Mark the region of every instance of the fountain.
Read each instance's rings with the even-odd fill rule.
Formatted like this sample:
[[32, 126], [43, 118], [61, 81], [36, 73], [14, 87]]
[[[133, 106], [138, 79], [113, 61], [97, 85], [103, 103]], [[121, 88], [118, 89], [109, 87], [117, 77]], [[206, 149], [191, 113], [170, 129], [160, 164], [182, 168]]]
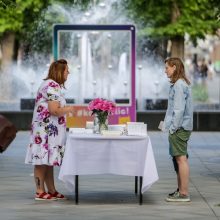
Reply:
[[[85, 32], [79, 32], [76, 34], [65, 33], [63, 37], [64, 41], [68, 36], [68, 43], [67, 47], [61, 45], [60, 57], [63, 57], [72, 62], [69, 70], [74, 74], [70, 74], [69, 79], [66, 85], [67, 89], [64, 93], [68, 99], [73, 99], [75, 103], [83, 104], [85, 100], [91, 99], [95, 97], [101, 97], [116, 100], [119, 102], [129, 103], [130, 97], [130, 75], [128, 74], [130, 71], [130, 58], [127, 52], [130, 46], [125, 44], [129, 41], [129, 36], [124, 33], [113, 33], [109, 32], [104, 34], [102, 33], [93, 31], [89, 33]], [[53, 13], [57, 11], [65, 17], [67, 23], [100, 23], [100, 21], [107, 19], [109, 23], [118, 22], [127, 22], [125, 17], [118, 12], [113, 12], [111, 6], [116, 0], [111, 0], [111, 4], [106, 4], [106, 1], [101, 1], [98, 5], [94, 5], [89, 11], [80, 13], [79, 12], [75, 13], [74, 9], [67, 9], [59, 5], [54, 5], [49, 8], [47, 13]], [[7, 110], [19, 110], [19, 99], [32, 99], [35, 97], [37, 89], [41, 81], [46, 75], [49, 64], [37, 70], [30, 66], [27, 68], [23, 65], [14, 67], [12, 71], [14, 80], [13, 87], [18, 88], [16, 94], [7, 99], [10, 100], [14, 99], [14, 103], [16, 103], [16, 108], [7, 106]], [[137, 99], [140, 100], [147, 98], [146, 95], [152, 98], [153, 94], [153, 81], [148, 79], [147, 72], [150, 70], [142, 64], [142, 75], [136, 83], [140, 84], [136, 87], [143, 91], [142, 94], [138, 93]], [[115, 56], [115, 45], [119, 45], [121, 44], [123, 48]], [[97, 59], [101, 59], [101, 69], [97, 71]], [[153, 68], [151, 67], [152, 72], [156, 73], [158, 72], [157, 67]], [[6, 105], [0, 105], [1, 110], [6, 110]], [[137, 107], [142, 110], [144, 109], [143, 103]], [[115, 13], [119, 17], [117, 18], [111, 16]], [[158, 79], [159, 84], [164, 83], [159, 80]], [[76, 43], [78, 45], [75, 52]], [[157, 95], [163, 95], [163, 92]], [[71, 61], [76, 58], [73, 62]]]
[[[59, 36], [60, 38], [60, 46], [59, 57], [67, 58], [71, 73], [66, 84], [65, 96], [73, 103], [78, 104], [88, 103], [92, 99], [96, 97], [101, 97], [113, 100], [120, 104], [129, 106], [131, 102], [131, 75], [130, 39], [130, 33], [126, 31], [106, 31], [102, 32], [98, 31], [61, 32]], [[138, 90], [136, 98], [139, 104], [137, 109], [143, 111], [145, 108], [143, 101], [145, 99], [155, 99], [155, 86], [154, 82], [158, 80], [157, 91], [157, 98], [166, 98], [168, 94], [168, 82], [163, 70], [163, 63], [156, 63], [149, 58], [143, 59], [137, 60], [138, 66], [136, 71], [137, 75], [136, 88]], [[40, 67], [25, 66], [24, 64], [18, 65], [12, 70], [12, 74], [14, 83], [12, 88], [16, 91], [9, 99], [15, 102], [17, 107], [7, 106], [4, 104], [0, 104], [1, 111], [20, 111], [20, 99], [33, 99], [36, 95], [37, 90], [42, 80], [46, 76], [49, 64], [52, 60], [48, 60], [48, 64]], [[104, 0], [98, 5], [96, 5], [87, 12], [80, 13], [71, 9], [67, 9], [58, 5], [50, 7], [48, 13], [57, 11], [65, 17], [67, 23], [72, 23], [83, 24], [94, 23], [99, 24], [103, 22], [114, 23], [131, 23], [128, 19], [112, 8], [110, 4], [105, 4]], [[116, 19], [113, 15], [119, 16]], [[111, 0], [112, 4], [116, 0]], [[122, 111], [127, 112], [126, 108]]]
[[[76, 104], [88, 103], [84, 100], [90, 100], [95, 97], [101, 97], [113, 100], [114, 101], [119, 104], [130, 104], [131, 98], [131, 60], [130, 55], [126, 52], [130, 50], [129, 42], [130, 34], [126, 32], [122, 34], [121, 31], [111, 31], [111, 34], [107, 31], [79, 31], [77, 30], [72, 32], [68, 31], [69, 39], [73, 39], [77, 42], [72, 45], [80, 44], [71, 50], [74, 55], [69, 56], [69, 60], [70, 66], [76, 77], [72, 77], [67, 83], [66, 97], [72, 97], [77, 100]], [[136, 87], [139, 91], [137, 94], [137, 101], [140, 100], [138, 110], [145, 110], [144, 99], [166, 99], [168, 94], [168, 81], [166, 76], [163, 72], [163, 63], [157, 65], [157, 64], [152, 65], [147, 59], [146, 61], [142, 61], [142, 65], [138, 65]], [[63, 35], [67, 33], [64, 31], [60, 33], [60, 38], [62, 51], [64, 51], [62, 43]], [[63, 53], [59, 53], [59, 57], [63, 57]], [[77, 48], [82, 48], [78, 53]]]
[[[130, 88], [130, 77], [127, 73], [131, 71], [129, 70], [128, 70], [130, 66], [128, 61], [127, 60], [127, 55], [124, 51], [120, 56], [119, 60], [118, 69], [118, 79], [121, 79], [116, 82], [116, 90], [118, 94], [117, 95], [117, 103], [129, 103], [130, 93], [131, 89]], [[128, 82], [129, 80], [129, 84]]]
[[[68, 102], [87, 106], [85, 105], [94, 98], [99, 97], [110, 99], [118, 103], [118, 106], [125, 106], [125, 108], [119, 110], [120, 113], [126, 114], [131, 101], [131, 88], [132, 80], [130, 76], [131, 67], [130, 46], [125, 42], [129, 42], [130, 35], [128, 33], [119, 31], [106, 31], [108, 32], [93, 31], [87, 32], [80, 31], [73, 33], [67, 32], [60, 35], [62, 45], [59, 56], [67, 59], [69, 64], [71, 74], [69, 76], [64, 92]], [[30, 122], [32, 118], [33, 104], [37, 89], [44, 78], [46, 77], [49, 65], [52, 60], [52, 50], [49, 54], [32, 54], [24, 64], [20, 60], [9, 68], [6, 74], [0, 74], [0, 108], [1, 114], [5, 115], [21, 129], [29, 129]], [[141, 121], [150, 122], [147, 127], [157, 129], [157, 120], [162, 120], [164, 116], [164, 108], [166, 100], [168, 96], [169, 84], [164, 69], [164, 63], [151, 50], [150, 52], [145, 48], [149, 43], [148, 39], [143, 39], [137, 43], [136, 74], [136, 92], [137, 114], [137, 120]], [[124, 16], [117, 0], [102, 0], [98, 2], [94, 1], [90, 8], [85, 12], [75, 8], [67, 8], [58, 4], [49, 7], [45, 13], [45, 17], [56, 14], [63, 18], [63, 23], [70, 24], [131, 24], [135, 23]], [[207, 104], [205, 109], [196, 110], [195, 128], [205, 130], [212, 128], [212, 130], [219, 130], [218, 121], [218, 113], [219, 109], [216, 107], [207, 110]], [[212, 94], [209, 105], [215, 104], [212, 100], [213, 96], [217, 97], [214, 101], [219, 100], [219, 76], [217, 75], [213, 80], [208, 83], [209, 95]], [[80, 111], [79, 115], [88, 115], [87, 111]], [[29, 102], [25, 106], [21, 106], [22, 100]], [[41, 22], [45, 25], [44, 21], [40, 22], [37, 30], [41, 30]], [[210, 123], [207, 123], [207, 119], [211, 118]], [[187, 61], [185, 64], [187, 70]], [[186, 51], [190, 51], [189, 47]]]

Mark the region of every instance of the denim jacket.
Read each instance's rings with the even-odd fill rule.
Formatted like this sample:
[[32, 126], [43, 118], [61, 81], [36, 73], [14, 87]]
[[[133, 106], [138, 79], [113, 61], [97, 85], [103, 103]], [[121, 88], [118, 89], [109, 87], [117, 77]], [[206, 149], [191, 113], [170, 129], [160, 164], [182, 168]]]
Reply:
[[192, 102], [191, 89], [189, 85], [183, 79], [179, 79], [173, 84], [171, 84], [169, 92], [168, 107], [166, 113], [166, 115], [164, 121], [164, 129], [169, 131], [172, 134], [178, 130], [180, 128], [191, 131], [193, 128], [193, 106]]

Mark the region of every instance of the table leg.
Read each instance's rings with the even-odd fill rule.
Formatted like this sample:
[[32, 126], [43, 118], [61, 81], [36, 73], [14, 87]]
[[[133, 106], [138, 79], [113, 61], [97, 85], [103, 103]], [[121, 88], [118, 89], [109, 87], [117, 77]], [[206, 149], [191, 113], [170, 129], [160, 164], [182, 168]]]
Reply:
[[138, 176], [135, 176], [135, 194], [137, 194], [138, 190]]
[[75, 175], [75, 203], [78, 204], [78, 175]]
[[142, 205], [142, 204], [143, 199], [141, 190], [142, 188], [142, 184], [143, 178], [141, 175], [139, 178], [139, 204]]

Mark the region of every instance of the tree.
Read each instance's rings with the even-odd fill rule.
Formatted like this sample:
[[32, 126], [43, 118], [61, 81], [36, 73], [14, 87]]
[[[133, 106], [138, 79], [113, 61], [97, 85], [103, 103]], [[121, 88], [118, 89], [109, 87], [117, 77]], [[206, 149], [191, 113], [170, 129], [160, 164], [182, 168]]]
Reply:
[[18, 0], [15, 1], [11, 0], [6, 0], [1, 2], [0, 9], [0, 15], [1, 13], [0, 22], [0, 37], [2, 56], [2, 67], [3, 71], [8, 65], [10, 65], [12, 60], [17, 58], [17, 54], [19, 45], [19, 40], [23, 38], [25, 35], [32, 22], [38, 17], [42, 9], [47, 7], [50, 1], [32, 0], [24, 0], [26, 1]]
[[42, 19], [42, 13], [51, 4], [59, 2], [63, 4], [70, 4], [81, 5], [85, 8], [93, 1], [87, 0], [43, 0], [45, 1], [39, 0], [0, 0], [0, 42], [2, 55], [1, 66], [3, 70], [10, 65], [12, 61], [17, 59], [18, 49], [21, 45], [23, 47], [24, 53], [28, 53], [30, 43], [27, 43], [30, 38], [28, 39], [29, 35], [27, 33], [34, 31], [34, 27], [36, 27], [36, 21], [39, 21], [40, 16]]
[[122, 0], [123, 5], [128, 13], [137, 23], [140, 28], [140, 35], [155, 38], [161, 38], [170, 39], [172, 43], [171, 52], [171, 56], [177, 56], [183, 58], [184, 56], [184, 37], [187, 32], [195, 45], [198, 38], [205, 38], [206, 34], [215, 34], [217, 30], [220, 26], [220, 22], [218, 21], [220, 0], [156, 0], [158, 1], [150, 0]]
[[[0, 42], [2, 57], [1, 61], [0, 80], [0, 87], [4, 93], [0, 94], [0, 100], [7, 100], [12, 98], [13, 96], [11, 88], [12, 88], [12, 78], [7, 76], [12, 72], [10, 68], [13, 60], [17, 60], [18, 55], [18, 51], [22, 51], [22, 56], [25, 57], [30, 51], [30, 49], [36, 37], [32, 39], [29, 33], [35, 31], [36, 24], [42, 16], [47, 7], [54, 3], [61, 2], [62, 4], [66, 4], [83, 5], [83, 7], [87, 7], [91, 1], [89, 0], [25, 0], [0, 0]], [[37, 41], [43, 41], [43, 45], [47, 43], [43, 38], [38, 38]], [[51, 23], [56, 19], [51, 18]], [[50, 37], [50, 42], [52, 39]]]

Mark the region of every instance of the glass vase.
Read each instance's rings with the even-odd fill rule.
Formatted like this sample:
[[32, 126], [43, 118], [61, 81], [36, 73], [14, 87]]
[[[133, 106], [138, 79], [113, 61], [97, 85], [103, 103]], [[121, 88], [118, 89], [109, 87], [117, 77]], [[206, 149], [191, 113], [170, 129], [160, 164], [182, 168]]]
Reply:
[[96, 113], [95, 115], [94, 113], [94, 124], [93, 133], [100, 134], [102, 134], [100, 133], [104, 130], [108, 130], [108, 117], [106, 116], [100, 115]]

